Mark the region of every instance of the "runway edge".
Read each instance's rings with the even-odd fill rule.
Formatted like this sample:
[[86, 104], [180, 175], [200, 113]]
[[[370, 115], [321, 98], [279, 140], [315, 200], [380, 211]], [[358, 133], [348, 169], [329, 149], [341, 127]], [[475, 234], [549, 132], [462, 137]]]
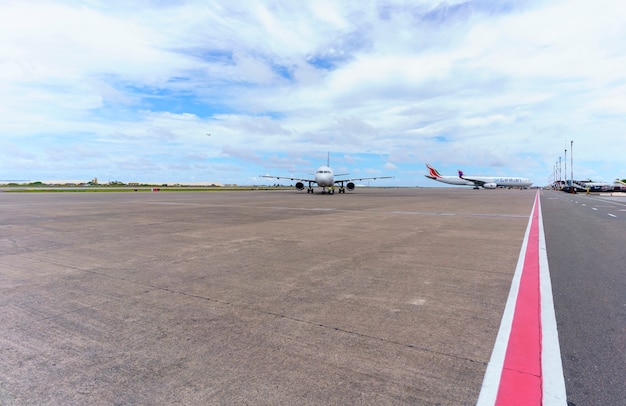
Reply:
[[[528, 348], [534, 348], [535, 353], [527, 354], [541, 364], [541, 374], [539, 379], [523, 380], [524, 373], [516, 373], [523, 378], [516, 383], [522, 385], [530, 383], [540, 387], [530, 388], [518, 388], [527, 393], [531, 392], [540, 393], [541, 397], [534, 400], [543, 405], [567, 405], [566, 394], [552, 293], [539, 194], [537, 193], [522, 245], [511, 287], [492, 354], [487, 368], [477, 403], [478, 406], [487, 406], [498, 405], [503, 399], [500, 391], [508, 351], [516, 350], [509, 347], [514, 321], [520, 318], [518, 312], [525, 307], [523, 303], [518, 303], [521, 283], [524, 273], [538, 272], [538, 278], [531, 278], [538, 286], [524, 286], [527, 288], [540, 290], [539, 303], [529, 303], [530, 307], [539, 306], [541, 314], [537, 325], [531, 326], [531, 330], [540, 331], [540, 345], [535, 346], [531, 344]], [[507, 404], [521, 404], [522, 399], [507, 399], [512, 402]]]

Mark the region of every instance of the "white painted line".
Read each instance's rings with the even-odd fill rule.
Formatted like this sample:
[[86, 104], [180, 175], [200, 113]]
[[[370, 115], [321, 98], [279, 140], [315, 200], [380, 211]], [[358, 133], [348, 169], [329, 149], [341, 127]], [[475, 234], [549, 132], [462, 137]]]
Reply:
[[539, 203], [539, 256], [540, 278], [541, 306], [542, 340], [542, 361], [543, 393], [542, 406], [559, 405], [567, 405], [567, 400], [558, 334], [553, 300], [552, 289], [549, 271], [541, 205]]
[[616, 218], [617, 216], [613, 214], [609, 213], [607, 214], [610, 216]]
[[594, 207], [594, 208], [591, 209], [597, 211], [598, 209]]

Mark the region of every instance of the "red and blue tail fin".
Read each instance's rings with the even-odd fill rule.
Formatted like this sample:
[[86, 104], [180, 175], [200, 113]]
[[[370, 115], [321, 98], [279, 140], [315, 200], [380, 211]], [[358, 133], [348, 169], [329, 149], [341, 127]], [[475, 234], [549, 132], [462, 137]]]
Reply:
[[434, 168], [432, 167], [428, 164], [426, 164], [427, 168], [429, 169], [430, 177], [433, 178], [440, 178], [442, 177], [438, 171]]

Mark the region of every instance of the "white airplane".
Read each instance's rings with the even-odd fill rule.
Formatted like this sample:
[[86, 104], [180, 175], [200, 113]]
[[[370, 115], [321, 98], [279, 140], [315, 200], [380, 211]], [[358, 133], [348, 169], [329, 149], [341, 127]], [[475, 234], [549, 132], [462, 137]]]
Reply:
[[467, 186], [472, 186], [476, 189], [482, 188], [489, 189], [496, 189], [497, 187], [522, 188], [527, 188], [531, 186], [533, 182], [527, 178], [515, 177], [497, 177], [475, 176], [465, 176], [461, 170], [458, 171], [458, 176], [448, 176], [442, 175], [434, 168], [427, 164], [426, 165], [429, 170], [429, 175], [424, 175], [428, 178], [440, 182], [454, 185]]
[[335, 185], [339, 187], [339, 193], [345, 193], [346, 189], [353, 191], [356, 185], [355, 185], [354, 181], [370, 180], [390, 178], [392, 176], [386, 176], [359, 178], [341, 179], [335, 179], [334, 176], [346, 176], [349, 174], [339, 174], [335, 175], [329, 165], [329, 158], [326, 166], [320, 166], [313, 175], [314, 175], [314, 179], [280, 176], [263, 175], [262, 177], [280, 179], [288, 179], [297, 181], [295, 185], [297, 190], [303, 190], [305, 187], [305, 183], [308, 182], [307, 193], [314, 193], [313, 185], [314, 183], [322, 188], [322, 194], [326, 193], [326, 188], [328, 188], [328, 194], [334, 194]]

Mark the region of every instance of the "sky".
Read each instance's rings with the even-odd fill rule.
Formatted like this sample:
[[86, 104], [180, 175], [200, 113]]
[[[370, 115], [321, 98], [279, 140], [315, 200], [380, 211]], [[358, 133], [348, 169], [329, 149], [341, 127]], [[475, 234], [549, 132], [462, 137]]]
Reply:
[[390, 176], [394, 178], [372, 182], [373, 186], [441, 186], [425, 177], [427, 162], [448, 176], [460, 169], [467, 175], [524, 176], [541, 186], [550, 183], [558, 166], [570, 177], [572, 152], [574, 178], [607, 181], [626, 178], [626, 3], [616, 0], [475, 0], [345, 0], [226, 0], [56, 0], [0, 0], [0, 180], [46, 180], [59, 179], [134, 182], [216, 182], [245, 185], [276, 183], [260, 175], [306, 176], [329, 159], [333, 170], [355, 177]]

